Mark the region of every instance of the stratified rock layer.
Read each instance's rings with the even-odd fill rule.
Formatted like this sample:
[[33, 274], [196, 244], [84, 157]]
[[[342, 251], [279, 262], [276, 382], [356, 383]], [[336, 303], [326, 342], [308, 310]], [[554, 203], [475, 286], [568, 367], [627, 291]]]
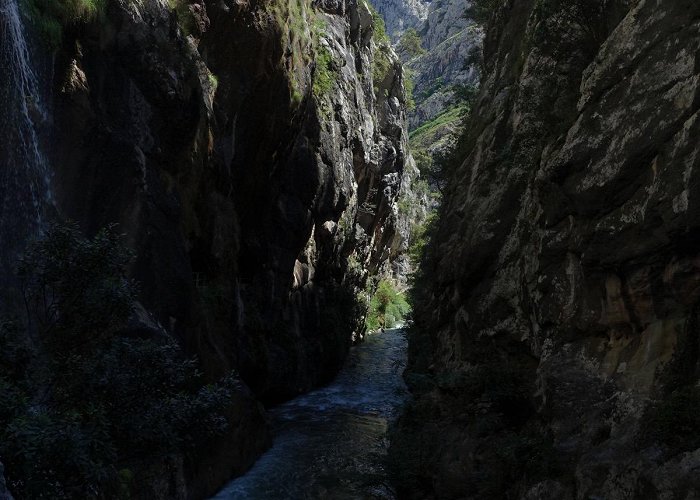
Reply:
[[417, 399], [403, 418], [394, 445], [394, 455], [402, 462], [407, 496], [449, 498], [694, 498], [700, 495], [700, 452], [695, 431], [678, 424], [699, 422], [683, 408], [697, 408], [700, 349], [698, 329], [700, 226], [700, 119], [700, 4], [692, 0], [647, 0], [608, 2], [551, 2], [510, 0], [501, 2], [486, 33], [483, 83], [470, 127], [471, 153], [452, 175], [426, 272], [431, 283], [418, 310], [407, 378]]
[[[173, 14], [156, 1], [143, 4], [111, 2], [106, 23], [80, 36], [73, 49], [65, 51], [57, 77], [56, 136], [56, 182], [60, 208], [91, 231], [113, 220], [120, 221], [138, 255], [134, 273], [142, 284], [144, 305], [167, 328], [182, 337], [213, 372], [237, 366], [259, 395], [272, 399], [288, 397], [328, 379], [341, 364], [353, 334], [361, 335], [361, 318], [352, 311], [339, 310], [339, 303], [365, 281], [348, 275], [349, 256], [375, 270], [388, 255], [393, 236], [394, 202], [401, 180], [406, 152], [401, 69], [395, 59], [374, 93], [371, 70], [373, 54], [371, 14], [364, 4], [337, 2], [317, 13], [308, 5], [298, 21], [308, 21], [305, 32], [295, 33], [283, 6], [252, 4], [229, 8], [222, 3], [200, 4], [206, 32], [183, 38]], [[315, 71], [330, 74], [331, 87], [319, 93], [312, 89]], [[328, 67], [314, 69], [313, 49], [329, 53]]]

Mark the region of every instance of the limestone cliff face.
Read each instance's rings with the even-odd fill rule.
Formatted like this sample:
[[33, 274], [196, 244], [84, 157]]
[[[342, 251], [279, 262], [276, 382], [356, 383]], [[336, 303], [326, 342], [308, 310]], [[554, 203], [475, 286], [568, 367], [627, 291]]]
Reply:
[[[636, 0], [612, 2], [500, 1], [486, 35], [483, 83], [470, 126], [471, 153], [451, 177], [426, 273], [431, 281], [417, 315], [408, 379], [418, 399], [403, 419], [394, 450], [401, 455], [418, 494], [449, 498], [689, 498], [699, 495], [697, 420], [686, 414], [698, 405], [697, 385], [700, 373], [698, 330], [698, 234], [700, 188], [698, 182], [700, 86], [700, 3], [688, 0]], [[423, 443], [412, 455], [409, 443]]]
[[465, 16], [467, 5], [463, 0], [441, 0], [431, 2], [427, 18], [419, 30], [425, 53], [406, 62], [414, 76], [416, 108], [410, 113], [410, 128], [415, 128], [433, 119], [453, 104], [454, 97], [452, 89], [454, 85], [473, 85], [478, 83], [478, 57], [474, 56], [480, 50], [483, 34], [481, 28]]
[[406, 65], [411, 71], [415, 86], [414, 93], [416, 108], [409, 113], [410, 128], [415, 128], [437, 116], [452, 104], [453, 94], [451, 87], [456, 84], [475, 84], [478, 79], [477, 69], [474, 63], [479, 61], [477, 56], [473, 62], [465, 64], [470, 55], [479, 50], [483, 36], [482, 31], [473, 21], [464, 16], [469, 3], [462, 0], [431, 0], [422, 2], [414, 0], [374, 0], [372, 3], [385, 20], [387, 31], [395, 43], [399, 43], [401, 36], [406, 29], [411, 28], [418, 32], [425, 53], [420, 55], [412, 54], [400, 54]]
[[[388, 255], [387, 245], [393, 236], [394, 203], [400, 184], [406, 152], [401, 68], [394, 57], [381, 82], [372, 80], [373, 43], [371, 14], [364, 3], [326, 2], [315, 8], [302, 2], [298, 12], [287, 11], [287, 3], [192, 3], [189, 8], [193, 33], [185, 37], [174, 13], [156, 0], [142, 4], [112, 1], [105, 24], [88, 26], [64, 52], [56, 74], [56, 188], [60, 209], [92, 230], [114, 220], [121, 222], [139, 256], [134, 271], [142, 283], [144, 304], [162, 324], [183, 338], [213, 372], [236, 366], [264, 399], [286, 398], [329, 378], [339, 366], [354, 335], [361, 335], [360, 311], [339, 309], [341, 303], [352, 306], [350, 294], [365, 281], [347, 271], [349, 258], [375, 270]], [[313, 50], [326, 54], [323, 62], [313, 63]], [[316, 77], [328, 80], [325, 88], [315, 85]]]
[[[389, 63], [380, 74], [372, 70], [376, 52], [371, 14], [365, 2], [324, 0], [319, 2], [193, 0], [173, 10], [162, 0], [111, 0], [103, 18], [68, 32], [55, 62], [51, 161], [57, 210], [64, 216], [79, 221], [88, 234], [111, 222], [119, 222], [137, 256], [132, 273], [141, 284], [141, 300], [146, 310], [200, 359], [208, 375], [215, 377], [236, 368], [255, 396], [266, 403], [281, 401], [329, 380], [340, 367], [352, 342], [362, 336], [365, 310], [357, 298], [369, 273], [383, 265], [396, 241], [396, 200], [407, 154], [402, 70], [394, 53], [385, 54]], [[249, 464], [266, 442], [254, 401], [241, 401], [240, 428], [216, 467], [184, 472], [185, 478], [205, 478], [203, 487], [187, 495], [200, 496]], [[167, 489], [154, 496], [174, 497]]]
[[416, 29], [420, 28], [427, 17], [430, 8], [431, 0], [375, 0], [371, 2], [385, 21], [388, 35], [395, 41], [398, 40], [403, 32], [407, 29], [411, 28]]

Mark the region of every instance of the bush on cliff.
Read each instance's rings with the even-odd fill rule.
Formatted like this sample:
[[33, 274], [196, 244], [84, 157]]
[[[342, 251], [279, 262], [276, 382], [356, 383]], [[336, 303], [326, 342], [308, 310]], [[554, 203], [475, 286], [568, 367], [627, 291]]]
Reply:
[[321, 45], [316, 52], [315, 67], [313, 85], [313, 92], [315, 96], [320, 97], [328, 95], [331, 91], [338, 77], [332, 52], [324, 45]]
[[381, 328], [392, 328], [396, 326], [404, 320], [410, 312], [410, 307], [404, 294], [398, 290], [392, 282], [388, 280], [381, 280], [370, 302], [370, 307], [367, 319], [367, 326], [369, 330], [377, 330]]
[[99, 232], [93, 239], [85, 239], [74, 225], [51, 227], [45, 238], [32, 246], [20, 263], [19, 274], [27, 321], [0, 320], [0, 456], [5, 465], [9, 488], [20, 498], [128, 498], [131, 469], [137, 470], [140, 462], [175, 453], [190, 453], [227, 427], [227, 413], [236, 381], [232, 376], [214, 385], [205, 385], [194, 361], [186, 357], [172, 337], [151, 328], [128, 329], [127, 322], [135, 305], [135, 284], [127, 278], [125, 269], [131, 258], [113, 227]]
[[375, 94], [378, 94], [384, 82], [389, 74], [393, 64], [389, 54], [391, 49], [391, 43], [388, 35], [386, 31], [386, 26], [383, 17], [379, 13], [371, 4], [367, 4], [370, 10], [372, 17], [373, 39], [375, 43], [375, 50], [373, 51], [372, 68], [373, 79]]
[[52, 48], [57, 48], [60, 44], [64, 28], [69, 25], [94, 18], [104, 11], [107, 0], [22, 0], [22, 10]]

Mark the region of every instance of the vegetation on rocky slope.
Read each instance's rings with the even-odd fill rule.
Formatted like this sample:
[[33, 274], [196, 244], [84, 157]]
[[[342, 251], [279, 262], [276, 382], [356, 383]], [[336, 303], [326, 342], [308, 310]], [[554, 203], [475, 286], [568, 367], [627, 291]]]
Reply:
[[55, 226], [26, 252], [18, 271], [26, 313], [25, 318], [0, 320], [0, 438], [0, 454], [4, 462], [9, 488], [20, 498], [128, 498], [141, 468], [173, 453], [193, 455], [208, 440], [227, 431], [231, 398], [238, 383], [233, 375], [212, 386], [205, 383], [194, 359], [186, 357], [176, 341], [153, 324], [134, 324], [136, 285], [125, 274], [132, 255], [124, 248], [114, 227], [103, 230], [89, 240], [73, 225]]
[[380, 329], [393, 328], [402, 323], [410, 313], [410, 306], [407, 301], [404, 293], [400, 291], [392, 281], [388, 279], [384, 279], [379, 282], [375, 291], [371, 299], [367, 319], [367, 326], [370, 331], [376, 331]]
[[106, 0], [22, 0], [21, 4], [25, 15], [42, 35], [51, 47], [57, 48], [60, 44], [64, 28], [69, 25], [94, 18], [102, 12], [106, 4]]
[[422, 41], [420, 36], [414, 28], [408, 28], [402, 35], [397, 45], [397, 51], [402, 57], [402, 59], [408, 59], [422, 55], [426, 53], [426, 49], [422, 45]]

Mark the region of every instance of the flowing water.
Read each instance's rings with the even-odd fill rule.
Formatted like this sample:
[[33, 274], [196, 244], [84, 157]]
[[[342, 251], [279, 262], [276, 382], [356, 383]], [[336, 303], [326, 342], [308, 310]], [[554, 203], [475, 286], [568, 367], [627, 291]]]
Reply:
[[285, 499], [389, 499], [394, 497], [388, 478], [386, 456], [388, 447], [387, 430], [390, 423], [397, 415], [408, 394], [401, 376], [406, 360], [406, 339], [402, 330], [391, 330], [368, 336], [364, 343], [352, 350], [344, 368], [331, 385], [295, 399], [272, 410], [274, 441], [273, 447], [263, 455], [248, 473], [228, 484], [215, 498], [219, 500], [248, 499], [280, 500]]
[[[47, 114], [37, 74], [32, 62], [31, 52], [17, 0], [0, 0], [0, 254], [11, 259], [23, 247], [27, 239], [36, 234], [43, 224], [47, 208], [51, 203], [49, 168], [41, 147], [40, 128], [47, 122]], [[0, 277], [4, 264], [0, 261]]]

